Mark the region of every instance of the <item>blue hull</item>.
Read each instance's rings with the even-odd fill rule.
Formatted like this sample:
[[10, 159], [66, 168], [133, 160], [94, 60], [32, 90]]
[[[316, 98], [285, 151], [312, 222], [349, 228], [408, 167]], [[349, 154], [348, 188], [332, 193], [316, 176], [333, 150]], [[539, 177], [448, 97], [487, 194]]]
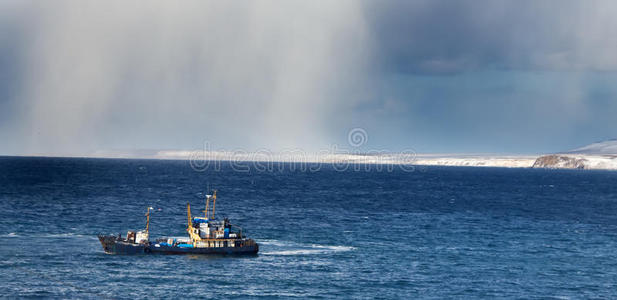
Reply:
[[109, 236], [99, 235], [98, 237], [103, 247], [104, 253], [113, 254], [133, 255], [138, 254], [173, 254], [180, 255], [185, 254], [208, 255], [254, 255], [258, 253], [259, 249], [259, 245], [253, 242], [251, 245], [247, 245], [240, 247], [209, 247], [203, 248], [183, 247], [160, 245], [161, 244], [145, 243], [141, 244], [131, 243], [114, 236]]
[[110, 254], [142, 254], [146, 253], [147, 245], [145, 244], [140, 244], [130, 243], [120, 239], [115, 236], [105, 236], [99, 235], [98, 237], [103, 247], [104, 252]]

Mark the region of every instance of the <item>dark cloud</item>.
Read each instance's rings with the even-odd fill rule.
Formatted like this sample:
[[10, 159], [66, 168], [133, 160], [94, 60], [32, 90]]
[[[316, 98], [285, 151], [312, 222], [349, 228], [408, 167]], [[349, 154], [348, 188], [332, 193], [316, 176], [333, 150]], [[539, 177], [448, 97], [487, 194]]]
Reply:
[[377, 41], [379, 58], [388, 70], [409, 73], [449, 74], [466, 71], [493, 69], [512, 70], [553, 70], [562, 71], [617, 70], [617, 58], [610, 54], [617, 52], [617, 21], [613, 17], [617, 11], [617, 3], [609, 1], [582, 2], [578, 1], [463, 1], [428, 0], [424, 1], [379, 1], [367, 2], [367, 15]]

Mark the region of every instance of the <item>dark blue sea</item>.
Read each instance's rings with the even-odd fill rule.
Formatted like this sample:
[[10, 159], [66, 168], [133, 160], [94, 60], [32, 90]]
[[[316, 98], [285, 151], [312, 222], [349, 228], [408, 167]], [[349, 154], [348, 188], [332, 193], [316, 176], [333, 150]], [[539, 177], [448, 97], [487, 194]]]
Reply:
[[[241, 170], [222, 164], [220, 168], [195, 171], [187, 161], [2, 157], [0, 166], [0, 295], [20, 297], [83, 298], [355, 298], [363, 299], [418, 298], [617, 298], [617, 172], [597, 171], [443, 167], [407, 169], [340, 169], [326, 164], [310, 170], [283, 165], [271, 170], [252, 168]], [[250, 257], [166, 256], [125, 256], [104, 254], [96, 237], [97, 233], [118, 233], [145, 227], [145, 209], [152, 205], [151, 236], [184, 236], [186, 223], [186, 202], [192, 203], [194, 215], [202, 212], [207, 187], [218, 189], [217, 216], [227, 216], [261, 244], [259, 255]]]

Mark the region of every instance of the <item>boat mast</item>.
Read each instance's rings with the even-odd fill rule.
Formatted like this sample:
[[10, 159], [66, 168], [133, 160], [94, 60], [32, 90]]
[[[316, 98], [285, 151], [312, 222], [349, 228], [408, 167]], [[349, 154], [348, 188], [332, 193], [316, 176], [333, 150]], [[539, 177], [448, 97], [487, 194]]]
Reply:
[[209, 205], [209, 201], [211, 196], [210, 195], [206, 195], [206, 199], [205, 212], [204, 210], [205, 214], [205, 219], [208, 219], [208, 213]]
[[213, 203], [212, 218], [214, 221], [215, 217], [215, 212], [216, 198], [217, 190], [214, 190], [212, 197], [213, 199]]
[[149, 207], [148, 206], [146, 215], [147, 219], [146, 228], [146, 233], [149, 233], [149, 227], [150, 215], [150, 211], [151, 207]]

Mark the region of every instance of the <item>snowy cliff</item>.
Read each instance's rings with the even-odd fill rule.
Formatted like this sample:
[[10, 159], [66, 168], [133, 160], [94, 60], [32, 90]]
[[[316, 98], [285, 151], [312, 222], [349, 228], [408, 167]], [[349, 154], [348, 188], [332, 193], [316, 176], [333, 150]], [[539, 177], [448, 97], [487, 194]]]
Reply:
[[561, 153], [541, 156], [537, 159], [533, 165], [534, 168], [553, 168], [557, 169], [561, 168], [570, 169], [598, 169], [617, 170], [617, 140], [609, 140], [607, 141], [594, 143], [583, 147]]

